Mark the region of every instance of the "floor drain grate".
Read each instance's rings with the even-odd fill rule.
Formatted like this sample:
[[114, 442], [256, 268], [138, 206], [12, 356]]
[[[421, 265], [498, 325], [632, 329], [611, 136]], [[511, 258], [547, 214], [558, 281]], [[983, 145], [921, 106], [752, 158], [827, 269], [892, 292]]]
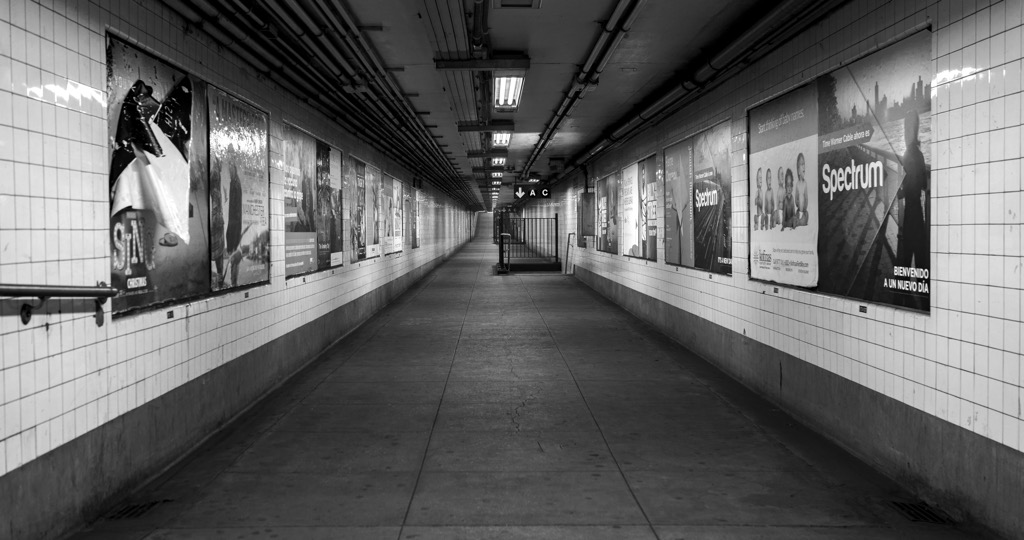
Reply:
[[924, 503], [912, 503], [893, 501], [891, 504], [906, 518], [911, 521], [934, 524], [952, 524], [952, 520], [939, 511]]
[[121, 520], [138, 518], [144, 515], [157, 506], [172, 501], [168, 499], [128, 504], [107, 515], [106, 518], [110, 520]]

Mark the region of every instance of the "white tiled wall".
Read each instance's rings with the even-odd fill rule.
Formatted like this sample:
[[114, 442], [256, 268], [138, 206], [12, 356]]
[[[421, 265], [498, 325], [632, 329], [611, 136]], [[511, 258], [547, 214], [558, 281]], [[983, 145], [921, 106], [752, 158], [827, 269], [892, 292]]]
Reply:
[[[854, 0], [685, 109], [590, 165], [591, 181], [657, 151], [663, 168], [663, 147], [730, 117], [733, 136], [742, 139], [733, 148], [732, 189], [733, 275], [729, 277], [664, 264], [664, 226], [660, 231], [658, 264], [595, 251], [592, 247], [570, 251], [571, 262], [847, 378], [855, 382], [1017, 450], [1024, 450], [1024, 370], [1022, 366], [1022, 213], [1024, 209], [1022, 186], [1022, 58], [1022, 0], [896, 0]], [[813, 78], [926, 21], [932, 23], [934, 71], [937, 75], [932, 113], [935, 131], [931, 200], [932, 230], [932, 308], [928, 316], [873, 304], [865, 315], [858, 312], [861, 302], [785, 287], [778, 288], [748, 279], [748, 196], [745, 141], [746, 108]], [[575, 200], [583, 179], [564, 181], [554, 199], [559, 205], [526, 208], [527, 215], [559, 214], [568, 231], [575, 231]]]
[[[334, 125], [323, 123], [314, 112], [294, 105], [296, 101], [274, 85], [248, 72], [238, 57], [222, 52], [200, 33], [184, 33], [179, 17], [156, 0], [0, 0], [0, 284], [92, 285], [110, 281], [106, 83], [106, 32], [111, 30], [217, 86], [244, 97], [270, 113], [273, 134], [284, 119], [307, 129], [348, 156], [355, 154], [406, 182], [413, 175]], [[107, 302], [102, 326], [98, 326], [88, 301], [52, 301], [23, 326], [17, 313], [22, 302], [0, 298], [0, 476], [130, 410], [311, 321], [454, 249], [468, 238], [470, 215], [438, 193], [426, 189], [419, 231], [420, 247], [413, 250], [407, 233], [403, 253], [355, 263], [337, 269], [288, 280], [284, 278], [282, 173], [271, 169], [272, 278], [269, 285], [227, 294], [112, 319]], [[462, 227], [439, 228], [443, 213], [461, 218]], [[271, 164], [279, 163], [279, 141], [271, 141]]]

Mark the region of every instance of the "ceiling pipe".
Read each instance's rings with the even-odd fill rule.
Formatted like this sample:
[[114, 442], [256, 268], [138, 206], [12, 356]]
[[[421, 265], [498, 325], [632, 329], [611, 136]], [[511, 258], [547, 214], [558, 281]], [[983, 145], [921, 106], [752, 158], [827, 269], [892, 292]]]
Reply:
[[[336, 120], [343, 117], [350, 121], [338, 123], [348, 125], [363, 133], [374, 148], [398, 158], [397, 160], [411, 170], [419, 170], [427, 166], [406, 142], [395, 138], [377, 120], [367, 117], [363, 108], [348, 106], [346, 100], [331, 90], [332, 97], [338, 98], [332, 101], [322, 93], [312, 98], [307, 98], [307, 102], [322, 112], [326, 109], [332, 111], [327, 116]], [[307, 87], [311, 83], [325, 89], [334, 89], [329, 81], [323, 80], [321, 72], [308, 64], [292, 51], [292, 57], [289, 61], [291, 65], [297, 65], [306, 73], [300, 77], [287, 67], [282, 70], [292, 80], [304, 80]], [[291, 91], [300, 96], [307, 93], [298, 90], [298, 84], [289, 84]], [[290, 49], [281, 41], [277, 50], [286, 53]]]
[[[417, 131], [427, 149], [433, 150], [432, 155], [439, 156], [444, 155], [433, 138], [414, 113], [411, 105], [386, 70], [374, 51], [365, 41], [356, 24], [347, 11], [341, 6], [335, 3], [335, 8], [345, 24], [341, 28], [346, 38], [356, 43], [356, 49], [372, 68], [368, 70], [383, 87], [390, 89], [393, 101], [402, 105], [399, 110], [406, 113], [406, 120], [412, 125], [418, 127]], [[442, 158], [441, 162], [447, 167], [442, 167], [458, 178], [458, 173], [450, 162]], [[322, 4], [323, 0], [316, 0]]]
[[488, 32], [485, 28], [487, 18], [486, 15], [486, 8], [487, 4], [482, 0], [473, 0], [473, 18], [474, 24], [471, 43], [472, 48], [475, 52], [482, 53], [486, 52], [485, 36]]
[[[441, 160], [412, 135], [396, 138], [393, 134], [402, 130], [389, 130], [381, 119], [390, 118], [398, 124], [402, 121], [370, 91], [380, 118], [375, 121], [366, 109], [337, 92], [335, 84], [323, 78], [324, 71], [309, 64], [309, 56], [287, 44], [288, 37], [281, 36], [257, 10], [244, 3], [215, 0], [216, 5], [206, 0], [197, 0], [187, 4], [179, 0], [167, 0], [167, 4], [193, 23], [199, 24], [222, 45], [243, 45], [243, 48], [233, 47], [244, 60], [266, 72], [272, 71], [263, 62], [248, 52], [246, 48], [259, 50], [264, 60], [270, 62], [275, 68], [270, 75], [286, 90], [297, 96], [307, 96], [304, 100], [313, 108], [346, 128], [361, 131], [372, 147], [393, 158], [411, 171], [420, 171], [440, 190], [469, 207], [480, 203], [465, 193], [466, 187], [441, 171], [448, 169], [454, 171], [454, 166], [446, 160]], [[318, 50], [311, 38], [318, 35], [322, 38], [331, 37], [319, 27], [302, 28], [286, 10], [273, 10], [287, 24], [293, 25], [291, 39], [300, 39], [307, 49]], [[277, 42], [276, 46], [264, 47], [257, 42], [260, 35]], [[245, 24], [245, 31], [224, 15], [233, 16]], [[313, 19], [300, 13], [297, 16], [307, 26]], [[320, 56], [321, 62], [331, 65], [327, 59]], [[336, 47], [324, 46], [333, 53]], [[299, 6], [293, 2], [288, 3], [294, 9]], [[385, 86], [382, 95], [389, 95]], [[213, 20], [204, 20], [205, 14]]]
[[573, 159], [574, 167], [562, 174], [561, 178], [567, 177], [578, 167], [592, 159], [600, 152], [627, 139], [655, 119], [662, 116], [684, 100], [693, 99], [702, 93], [709, 83], [724, 71], [732, 69], [744, 62], [753, 61], [755, 55], [776, 42], [786, 39], [794, 32], [838, 6], [844, 0], [830, 0], [826, 2], [818, 2], [814, 0], [788, 0], [760, 20], [691, 74], [678, 80], [671, 88], [656, 97], [636, 113], [621, 121]]
[[599, 76], [607, 65], [616, 49], [639, 15], [646, 0], [619, 0], [609, 19], [602, 28], [602, 32], [583, 65], [556, 111], [542, 133], [523, 169], [523, 177], [529, 174], [531, 168], [555, 136], [560, 125], [572, 112], [583, 98], [588, 89], [597, 84]]

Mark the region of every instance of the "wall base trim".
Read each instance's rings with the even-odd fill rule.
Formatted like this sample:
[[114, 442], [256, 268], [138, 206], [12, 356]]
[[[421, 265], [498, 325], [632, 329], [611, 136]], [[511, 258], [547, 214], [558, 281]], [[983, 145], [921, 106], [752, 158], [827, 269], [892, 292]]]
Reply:
[[967, 430], [776, 349], [604, 277], [583, 266], [575, 266], [575, 278], [654, 327], [766, 399], [926, 501], [934, 503], [958, 519], [990, 529], [1009, 538], [1019, 538], [1024, 528], [1024, 453]]

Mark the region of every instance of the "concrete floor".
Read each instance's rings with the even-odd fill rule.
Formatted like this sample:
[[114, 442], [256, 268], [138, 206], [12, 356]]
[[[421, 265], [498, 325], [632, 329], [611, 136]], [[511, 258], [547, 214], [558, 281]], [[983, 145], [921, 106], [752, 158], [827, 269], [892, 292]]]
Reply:
[[913, 500], [899, 488], [567, 275], [493, 274], [496, 249], [483, 226], [481, 237], [160, 479], [139, 490], [128, 502], [165, 501], [137, 519], [98, 520], [74, 537], [80, 539], [449, 539], [865, 539], [932, 540], [970, 537], [952, 526], [911, 523], [888, 505], [891, 500]]

